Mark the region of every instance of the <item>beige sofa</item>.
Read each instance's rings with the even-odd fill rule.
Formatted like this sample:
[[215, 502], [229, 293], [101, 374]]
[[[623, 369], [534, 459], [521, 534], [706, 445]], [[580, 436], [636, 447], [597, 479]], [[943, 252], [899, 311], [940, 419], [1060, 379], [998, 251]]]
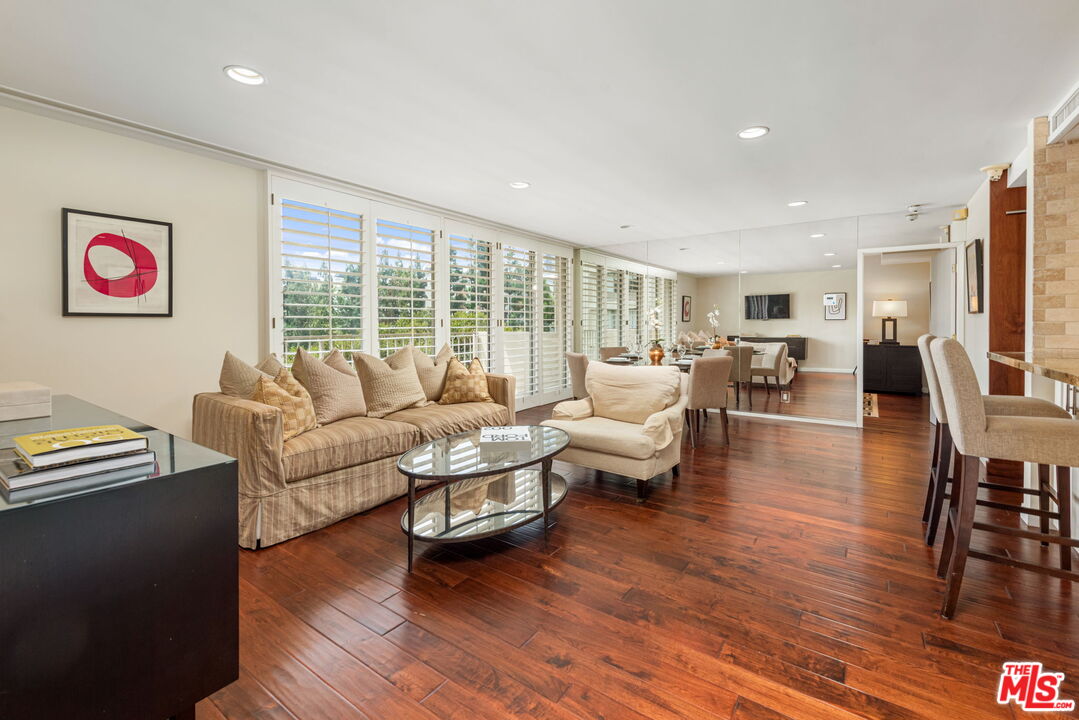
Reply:
[[487, 373], [488, 390], [495, 403], [432, 404], [398, 411], [383, 418], [353, 417], [336, 421], [283, 442], [281, 410], [249, 400], [216, 392], [195, 395], [193, 411], [193, 441], [239, 459], [239, 545], [249, 548], [271, 545], [323, 527], [406, 494], [408, 481], [395, 468], [399, 455], [427, 440], [490, 425], [505, 425], [515, 423], [515, 377], [507, 375]]
[[570, 446], [558, 455], [558, 460], [636, 479], [638, 500], [643, 500], [649, 480], [669, 470], [677, 475], [688, 394], [688, 375], [671, 366], [657, 367], [621, 367], [589, 362], [585, 377], [587, 398], [559, 403], [553, 410], [551, 418], [541, 424], [565, 430], [570, 436]]

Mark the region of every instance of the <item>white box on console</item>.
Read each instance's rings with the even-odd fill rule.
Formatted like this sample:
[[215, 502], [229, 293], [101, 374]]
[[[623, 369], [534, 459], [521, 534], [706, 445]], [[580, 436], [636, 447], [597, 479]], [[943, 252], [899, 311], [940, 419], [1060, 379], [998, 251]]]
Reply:
[[51, 391], [48, 387], [29, 381], [12, 381], [10, 382], [0, 382], [0, 421], [16, 420], [51, 416]]

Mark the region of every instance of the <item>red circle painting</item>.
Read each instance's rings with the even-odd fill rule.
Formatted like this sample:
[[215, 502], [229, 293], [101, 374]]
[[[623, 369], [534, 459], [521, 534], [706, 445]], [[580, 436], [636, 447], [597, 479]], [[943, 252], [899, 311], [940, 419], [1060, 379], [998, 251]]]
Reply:
[[[86, 245], [83, 261], [83, 271], [86, 281], [92, 289], [107, 296], [121, 298], [129, 298], [138, 297], [147, 293], [154, 287], [158, 276], [158, 265], [152, 251], [140, 243], [125, 237], [111, 233], [99, 233]], [[132, 262], [134, 266], [130, 273], [118, 278], [107, 278], [100, 275], [94, 268], [90, 258], [90, 250], [97, 246], [110, 247], [126, 255]]]

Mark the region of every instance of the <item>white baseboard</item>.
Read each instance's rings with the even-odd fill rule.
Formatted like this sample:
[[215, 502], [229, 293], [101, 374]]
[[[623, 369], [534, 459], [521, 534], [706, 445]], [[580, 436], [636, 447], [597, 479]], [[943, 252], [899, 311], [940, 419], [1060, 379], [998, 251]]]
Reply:
[[797, 372], [817, 373], [854, 374], [854, 368], [829, 368], [807, 367], [801, 367], [800, 365]]

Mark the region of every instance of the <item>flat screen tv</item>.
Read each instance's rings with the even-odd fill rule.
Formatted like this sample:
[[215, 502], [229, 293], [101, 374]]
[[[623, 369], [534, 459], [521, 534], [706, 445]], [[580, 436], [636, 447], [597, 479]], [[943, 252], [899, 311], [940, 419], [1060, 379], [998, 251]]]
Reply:
[[750, 320], [790, 319], [790, 294], [773, 294], [769, 295], [745, 295], [745, 319]]

